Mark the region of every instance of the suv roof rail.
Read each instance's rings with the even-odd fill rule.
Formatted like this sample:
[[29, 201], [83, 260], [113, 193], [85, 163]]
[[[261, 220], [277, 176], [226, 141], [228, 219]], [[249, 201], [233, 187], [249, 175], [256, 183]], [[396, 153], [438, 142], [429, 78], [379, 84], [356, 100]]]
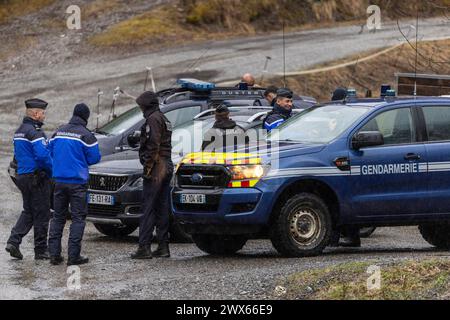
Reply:
[[[241, 109], [248, 110], [267, 110], [267, 112], [273, 109], [272, 107], [256, 106], [236, 106], [234, 107], [229, 107], [229, 110], [243, 110]], [[213, 108], [204, 111], [198, 114], [194, 117], [194, 121], [195, 120], [208, 115], [216, 113], [215, 112], [215, 108]]]

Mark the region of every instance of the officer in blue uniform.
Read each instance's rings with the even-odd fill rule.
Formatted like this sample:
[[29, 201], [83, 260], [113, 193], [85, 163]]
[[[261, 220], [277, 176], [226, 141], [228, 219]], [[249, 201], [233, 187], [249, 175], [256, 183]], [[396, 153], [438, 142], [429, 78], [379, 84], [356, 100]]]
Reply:
[[87, 215], [87, 195], [89, 172], [88, 167], [99, 162], [101, 157], [97, 140], [92, 132], [86, 128], [90, 114], [89, 106], [83, 104], [77, 104], [74, 109], [73, 116], [68, 124], [59, 127], [50, 140], [49, 147], [54, 162], [53, 177], [55, 181], [54, 202], [54, 216], [50, 223], [49, 244], [50, 262], [54, 265], [61, 264], [64, 260], [61, 254], [61, 240], [69, 207], [72, 219], [68, 244], [68, 258], [67, 265], [78, 265], [88, 263], [89, 259], [80, 255], [81, 251], [81, 244], [85, 227], [85, 219]]
[[277, 95], [275, 99], [275, 103], [272, 111], [268, 114], [263, 123], [263, 128], [269, 132], [278, 127], [292, 116], [293, 100], [293, 92], [286, 88], [282, 88], [277, 91]]
[[25, 102], [26, 108], [26, 114], [21, 125], [15, 133], [14, 138], [14, 156], [17, 163], [17, 185], [22, 194], [23, 202], [23, 210], [16, 224], [13, 228], [10, 236], [7, 242], [6, 250], [14, 258], [22, 260], [23, 256], [19, 248], [23, 238], [34, 227], [34, 243], [35, 259], [38, 260], [48, 259], [47, 241], [48, 227], [50, 216], [50, 179], [52, 172], [52, 160], [48, 149], [46, 136], [42, 129], [46, 109], [48, 104], [44, 101], [39, 99], [30, 99]]

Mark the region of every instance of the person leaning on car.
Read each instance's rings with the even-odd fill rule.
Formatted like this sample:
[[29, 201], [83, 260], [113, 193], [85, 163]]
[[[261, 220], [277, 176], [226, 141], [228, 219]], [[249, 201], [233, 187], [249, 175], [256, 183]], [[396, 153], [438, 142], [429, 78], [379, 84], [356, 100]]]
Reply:
[[88, 263], [89, 259], [80, 255], [81, 251], [81, 244], [84, 232], [87, 213], [87, 195], [89, 172], [89, 166], [98, 163], [101, 157], [97, 140], [92, 132], [86, 128], [90, 114], [89, 107], [82, 103], [75, 106], [72, 118], [69, 123], [58, 128], [50, 140], [49, 148], [54, 161], [53, 176], [55, 181], [54, 200], [54, 216], [50, 223], [49, 242], [50, 264], [55, 265], [61, 264], [64, 260], [61, 254], [61, 240], [69, 208], [72, 220], [68, 244], [68, 258], [67, 265], [78, 265]]
[[[146, 120], [141, 129], [141, 136], [139, 154], [140, 161], [144, 168], [143, 177], [144, 177], [142, 215], [140, 219], [139, 230], [139, 246], [136, 252], [131, 255], [131, 259], [150, 259], [153, 257], [170, 257], [168, 232], [169, 226], [169, 209], [170, 183], [174, 169], [171, 157], [172, 146], [171, 142], [172, 132], [172, 126], [170, 122], [160, 110], [158, 97], [155, 93], [148, 91], [137, 98], [136, 102], [140, 107]], [[156, 251], [151, 252], [151, 243], [155, 226], [157, 235], [158, 247]]]

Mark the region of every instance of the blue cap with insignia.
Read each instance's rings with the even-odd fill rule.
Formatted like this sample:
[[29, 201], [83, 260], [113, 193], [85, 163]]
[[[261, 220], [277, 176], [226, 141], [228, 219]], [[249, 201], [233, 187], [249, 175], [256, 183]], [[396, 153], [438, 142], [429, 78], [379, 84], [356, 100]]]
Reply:
[[26, 100], [25, 103], [27, 109], [32, 108], [36, 108], [45, 110], [47, 107], [48, 103], [40, 99], [28, 99], [30, 100]]

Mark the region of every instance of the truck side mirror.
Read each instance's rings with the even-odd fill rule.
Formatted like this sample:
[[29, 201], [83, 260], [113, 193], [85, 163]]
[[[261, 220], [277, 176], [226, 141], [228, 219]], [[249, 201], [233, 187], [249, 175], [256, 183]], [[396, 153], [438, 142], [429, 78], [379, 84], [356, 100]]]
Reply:
[[384, 145], [384, 139], [382, 134], [378, 131], [364, 131], [358, 133], [353, 136], [352, 141], [352, 147], [354, 150], [358, 150], [362, 148], [375, 146], [379, 146]]
[[141, 132], [139, 131], [134, 131], [132, 134], [128, 135], [127, 140], [129, 146], [133, 148], [135, 148], [139, 145], [140, 141]]

